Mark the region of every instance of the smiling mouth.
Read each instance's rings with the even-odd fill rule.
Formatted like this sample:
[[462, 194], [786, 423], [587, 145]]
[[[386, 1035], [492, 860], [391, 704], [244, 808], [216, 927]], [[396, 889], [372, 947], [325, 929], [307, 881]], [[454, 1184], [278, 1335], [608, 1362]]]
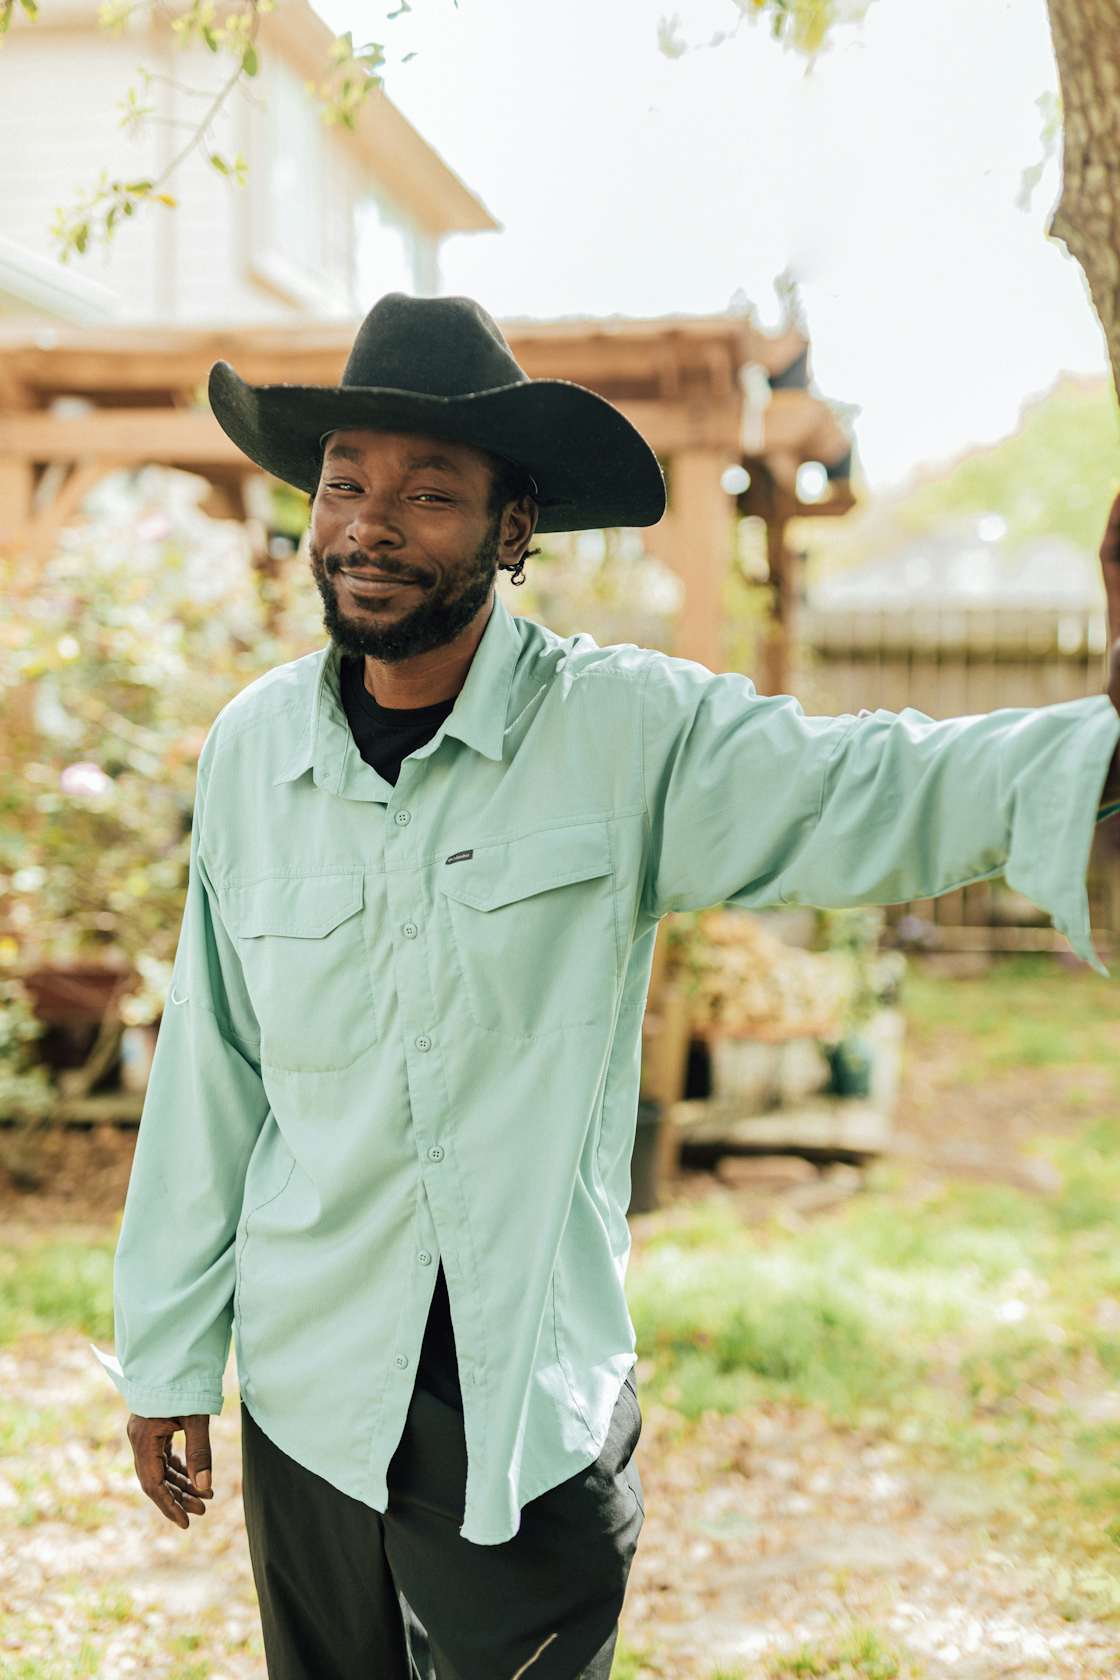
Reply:
[[381, 574], [351, 572], [344, 569], [340, 572], [347, 584], [355, 593], [368, 594], [387, 594], [403, 588], [416, 587], [412, 580], [400, 579]]

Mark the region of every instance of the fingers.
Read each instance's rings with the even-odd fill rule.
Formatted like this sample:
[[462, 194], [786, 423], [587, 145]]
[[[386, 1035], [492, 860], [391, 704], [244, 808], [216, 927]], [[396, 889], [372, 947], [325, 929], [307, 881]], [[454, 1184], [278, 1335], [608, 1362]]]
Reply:
[[171, 1450], [171, 1439], [175, 1431], [186, 1426], [183, 1418], [146, 1418], [131, 1414], [128, 1421], [127, 1432], [133, 1451], [135, 1472], [141, 1488], [166, 1518], [181, 1528], [189, 1527], [189, 1513], [200, 1516], [206, 1507], [178, 1458]]
[[197, 1491], [209, 1494], [211, 1490], [211, 1454], [209, 1436], [209, 1414], [193, 1414], [185, 1417], [186, 1457], [186, 1468]]

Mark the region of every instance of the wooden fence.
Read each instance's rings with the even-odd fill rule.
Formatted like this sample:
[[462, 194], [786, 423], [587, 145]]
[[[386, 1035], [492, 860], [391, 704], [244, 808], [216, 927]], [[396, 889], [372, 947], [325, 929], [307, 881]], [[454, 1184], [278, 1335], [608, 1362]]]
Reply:
[[[804, 604], [799, 615], [798, 666], [790, 686], [808, 712], [835, 714], [883, 707], [896, 712], [910, 705], [934, 718], [971, 715], [1005, 707], [1047, 705], [1103, 691], [1106, 680], [1107, 627], [1103, 611], [994, 607], [942, 608], [918, 604], [910, 610], [816, 609]], [[937, 898], [889, 908], [889, 923], [911, 916], [933, 926], [937, 947], [946, 950], [1068, 950], [1068, 942], [1050, 926], [1048, 917], [999, 880], [980, 883]], [[1120, 951], [1120, 818], [1114, 817], [1097, 826], [1087, 879], [1094, 939], [1106, 963], [1113, 948]]]

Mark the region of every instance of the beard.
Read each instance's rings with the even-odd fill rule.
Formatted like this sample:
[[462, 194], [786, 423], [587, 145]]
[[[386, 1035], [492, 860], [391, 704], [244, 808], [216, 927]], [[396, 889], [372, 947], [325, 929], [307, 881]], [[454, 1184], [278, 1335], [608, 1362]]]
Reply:
[[323, 621], [326, 631], [343, 656], [356, 659], [368, 656], [386, 663], [395, 663], [448, 643], [469, 625], [486, 601], [494, 585], [499, 559], [500, 514], [496, 514], [472, 557], [426, 589], [413, 609], [379, 621], [378, 600], [369, 607], [350, 610], [339, 605], [339, 569], [380, 565], [380, 561], [359, 551], [343, 554], [321, 551], [309, 542], [310, 569], [323, 604]]

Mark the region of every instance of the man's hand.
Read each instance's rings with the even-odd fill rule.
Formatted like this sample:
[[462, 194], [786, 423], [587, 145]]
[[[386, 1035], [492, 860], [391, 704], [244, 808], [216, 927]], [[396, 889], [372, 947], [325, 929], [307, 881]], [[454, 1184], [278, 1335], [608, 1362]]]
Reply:
[[[209, 1431], [209, 1413], [162, 1418], [149, 1418], [130, 1413], [126, 1430], [133, 1450], [136, 1474], [142, 1489], [168, 1519], [183, 1528], [189, 1527], [188, 1511], [198, 1516], [205, 1512], [204, 1497], [212, 1499]], [[184, 1430], [186, 1465], [172, 1450], [172, 1437], [179, 1430]]]
[[[1106, 691], [1116, 711], [1120, 714], [1120, 493], [1116, 494], [1112, 505], [1099, 552], [1106, 593], [1108, 628], [1110, 647]], [[1120, 800], [1120, 745], [1114, 752], [1099, 800], [1099, 809]]]
[[1106, 593], [1110, 649], [1107, 690], [1114, 706], [1120, 713], [1120, 492], [1112, 505], [1099, 552]]

